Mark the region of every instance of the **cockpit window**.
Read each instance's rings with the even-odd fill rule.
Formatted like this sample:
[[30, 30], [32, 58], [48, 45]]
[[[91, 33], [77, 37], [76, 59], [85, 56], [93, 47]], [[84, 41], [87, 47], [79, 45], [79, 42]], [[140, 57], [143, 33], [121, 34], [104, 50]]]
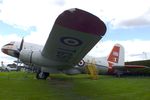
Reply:
[[5, 45], [3, 46], [9, 46], [14, 45], [15, 42], [11, 42]]

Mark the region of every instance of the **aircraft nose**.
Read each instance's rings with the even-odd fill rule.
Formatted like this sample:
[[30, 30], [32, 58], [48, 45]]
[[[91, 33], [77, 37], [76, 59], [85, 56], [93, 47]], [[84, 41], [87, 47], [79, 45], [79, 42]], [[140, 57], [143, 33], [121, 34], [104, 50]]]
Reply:
[[8, 49], [7, 49], [3, 46], [1, 50], [3, 53], [8, 54]]
[[11, 56], [19, 58], [17, 57], [19, 57], [19, 53], [18, 50], [14, 49], [13, 49], [7, 46], [3, 46], [1, 49], [2, 52], [6, 54]]

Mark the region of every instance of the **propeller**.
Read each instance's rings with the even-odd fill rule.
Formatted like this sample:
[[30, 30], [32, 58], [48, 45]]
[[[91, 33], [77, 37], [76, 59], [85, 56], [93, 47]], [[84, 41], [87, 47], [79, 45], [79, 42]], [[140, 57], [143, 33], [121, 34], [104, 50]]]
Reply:
[[20, 63], [20, 58], [19, 60], [20, 53], [23, 48], [24, 40], [24, 36], [21, 41], [20, 46], [16, 52], [15, 53], [16, 57], [18, 58], [16, 62], [17, 64], [17, 71], [19, 67], [18, 68], [18, 64]]
[[15, 53], [16, 57], [19, 58], [21, 50], [22, 50], [24, 42], [24, 38], [22, 38], [20, 45], [20, 46], [16, 52]]
[[18, 49], [20, 53], [21, 49], [22, 51], [24, 40], [24, 39], [23, 37], [20, 45], [20, 48]]

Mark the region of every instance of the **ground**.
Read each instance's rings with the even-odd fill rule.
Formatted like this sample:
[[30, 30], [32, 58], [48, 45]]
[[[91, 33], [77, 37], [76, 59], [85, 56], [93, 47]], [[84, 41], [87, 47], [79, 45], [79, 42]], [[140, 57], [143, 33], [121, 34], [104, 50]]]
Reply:
[[71, 76], [62, 74], [55, 74], [51, 75], [51, 80], [50, 78], [46, 80], [36, 80], [35, 78], [35, 74], [31, 73], [23, 72], [1, 72], [0, 75], [0, 89], [1, 91], [0, 96], [0, 100], [121, 100], [150, 100], [150, 94], [149, 96], [150, 90], [150, 77], [136, 76], [129, 77], [129, 76], [118, 78], [114, 76], [108, 76], [100, 75], [98, 80], [91, 80], [88, 75], [83, 74]]

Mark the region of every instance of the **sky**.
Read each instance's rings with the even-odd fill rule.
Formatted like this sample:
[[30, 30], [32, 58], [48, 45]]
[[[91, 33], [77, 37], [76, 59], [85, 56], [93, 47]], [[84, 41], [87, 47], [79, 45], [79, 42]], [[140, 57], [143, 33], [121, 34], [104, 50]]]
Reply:
[[[25, 42], [29, 42], [44, 45], [48, 37], [54, 22], [58, 15], [65, 10], [72, 8], [77, 8], [85, 10], [97, 16], [102, 20], [103, 20], [107, 27], [107, 31], [105, 35], [98, 43], [88, 54], [92, 56], [98, 57], [107, 56], [111, 50], [114, 44], [118, 43], [122, 45], [125, 49], [125, 60], [128, 61], [135, 60], [150, 59], [150, 46], [149, 48], [150, 40], [150, 0], [0, 0], [0, 47], [7, 43], [11, 41], [21, 41], [22, 37], [24, 37]], [[16, 60], [0, 52], [0, 61], [4, 61], [5, 63], [9, 63]]]

